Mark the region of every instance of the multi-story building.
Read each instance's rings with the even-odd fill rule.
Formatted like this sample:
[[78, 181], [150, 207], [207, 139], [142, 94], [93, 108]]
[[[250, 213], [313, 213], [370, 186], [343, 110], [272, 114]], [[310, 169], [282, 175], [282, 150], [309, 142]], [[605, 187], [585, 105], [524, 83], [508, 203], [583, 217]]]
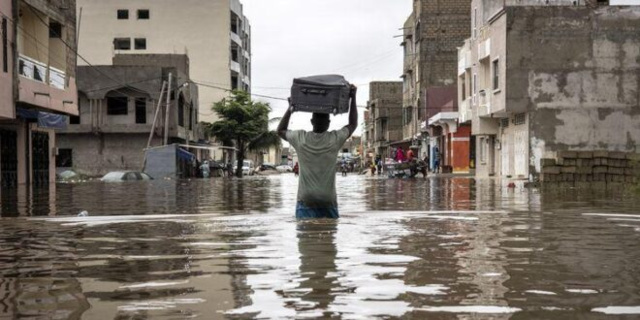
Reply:
[[78, 111], [75, 68], [76, 64], [75, 0], [53, 0], [47, 1], [25, 0], [0, 0], [1, 29], [0, 85], [0, 183], [3, 189], [23, 184], [47, 185], [55, 180], [56, 141], [54, 130], [65, 123], [65, 115], [77, 115]]
[[[196, 117], [198, 98], [198, 88], [189, 80], [189, 61], [186, 55], [116, 55], [111, 66], [82, 66], [77, 68], [80, 112], [79, 116], [70, 118], [67, 128], [58, 132], [58, 168], [71, 168], [80, 173], [92, 176], [98, 176], [114, 170], [142, 170], [144, 162], [144, 150], [150, 147], [176, 143], [187, 149], [197, 143]], [[163, 88], [163, 82], [168, 80], [169, 72], [173, 78], [169, 97], [170, 105], [166, 107], [167, 90]], [[165, 132], [168, 141], [164, 142]], [[192, 153], [202, 152], [194, 149]]]
[[[552, 1], [547, 4], [539, 1], [506, 1], [474, 0], [471, 7], [472, 35], [459, 51], [458, 85], [461, 120], [472, 122], [472, 133], [476, 138], [476, 175], [527, 178], [541, 173], [543, 158], [557, 159], [563, 151], [606, 151], [637, 152], [640, 142], [640, 101], [638, 97], [640, 39], [635, 31], [640, 30], [640, 6], [617, 6], [617, 1]], [[570, 179], [579, 168], [571, 167], [566, 170]]]
[[[110, 65], [115, 54], [188, 54], [190, 61], [190, 74], [193, 81], [199, 85], [199, 100], [198, 121], [213, 122], [217, 120], [217, 115], [211, 110], [212, 104], [230, 95], [228, 90], [239, 89], [250, 91], [251, 83], [251, 28], [248, 20], [243, 14], [243, 7], [239, 0], [193, 0], [186, 2], [174, 0], [78, 0], [78, 14], [81, 20], [81, 31], [79, 35], [79, 53], [90, 63], [96, 65]], [[87, 65], [87, 61], [79, 61], [79, 65]]]
[[371, 146], [374, 156], [390, 157], [389, 143], [402, 140], [403, 136], [403, 127], [402, 90], [403, 82], [382, 82], [378, 81], [370, 83], [369, 99], [367, 106], [371, 120], [370, 135], [367, 139], [371, 142]]
[[422, 149], [417, 154], [421, 155], [429, 152], [424, 148], [430, 144], [421, 142], [428, 141], [428, 130], [426, 110], [426, 98], [427, 90], [432, 87], [439, 87], [456, 86], [456, 76], [457, 50], [469, 36], [470, 17], [469, 13], [470, 0], [432, 1], [424, 0], [414, 1], [413, 11], [404, 24], [404, 40], [402, 44], [405, 53], [403, 76], [403, 140], [395, 141], [392, 145], [405, 149], [411, 147]]

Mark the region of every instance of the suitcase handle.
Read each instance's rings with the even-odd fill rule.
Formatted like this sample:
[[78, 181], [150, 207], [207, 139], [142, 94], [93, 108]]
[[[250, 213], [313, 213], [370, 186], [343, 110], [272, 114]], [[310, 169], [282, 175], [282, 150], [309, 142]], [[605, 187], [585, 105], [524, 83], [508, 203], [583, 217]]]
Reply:
[[327, 91], [326, 90], [316, 89], [308, 89], [304, 88], [300, 90], [302, 91], [301, 92], [305, 94], [323, 95], [326, 95], [327, 93]]

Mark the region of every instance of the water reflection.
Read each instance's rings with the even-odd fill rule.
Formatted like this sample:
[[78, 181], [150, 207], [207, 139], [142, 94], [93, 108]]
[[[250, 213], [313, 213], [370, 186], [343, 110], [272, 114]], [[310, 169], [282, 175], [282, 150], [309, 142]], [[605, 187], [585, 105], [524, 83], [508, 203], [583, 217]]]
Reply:
[[[24, 317], [54, 319], [248, 319], [339, 318], [343, 319], [406, 318], [424, 319], [593, 318], [622, 313], [632, 317], [639, 315], [640, 257], [640, 199], [635, 195], [614, 190], [602, 191], [567, 189], [537, 191], [520, 187], [507, 189], [500, 181], [459, 178], [435, 178], [408, 180], [353, 176], [337, 178], [341, 220], [296, 221], [293, 217], [298, 180], [291, 175], [233, 180], [156, 181], [148, 183], [58, 185], [54, 191], [22, 190], [2, 193], [2, 217], [0, 221], [0, 319]], [[80, 210], [90, 211], [89, 217], [76, 217]], [[21, 201], [6, 202], [13, 197], [23, 197]]]

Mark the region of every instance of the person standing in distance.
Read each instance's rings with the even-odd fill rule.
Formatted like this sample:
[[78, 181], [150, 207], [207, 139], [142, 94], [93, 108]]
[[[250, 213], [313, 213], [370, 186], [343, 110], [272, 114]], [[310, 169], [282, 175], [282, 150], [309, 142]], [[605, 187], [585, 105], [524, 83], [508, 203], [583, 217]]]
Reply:
[[335, 183], [336, 173], [335, 169], [337, 156], [342, 146], [357, 128], [358, 118], [356, 102], [356, 96], [357, 88], [351, 84], [350, 97], [349, 124], [338, 131], [328, 131], [330, 123], [330, 114], [313, 113], [311, 121], [313, 129], [310, 133], [304, 130], [290, 131], [288, 127], [293, 108], [290, 102], [288, 109], [282, 118], [277, 130], [280, 137], [289, 142], [296, 151], [299, 159], [299, 182], [297, 198], [296, 219], [321, 218], [339, 218]]

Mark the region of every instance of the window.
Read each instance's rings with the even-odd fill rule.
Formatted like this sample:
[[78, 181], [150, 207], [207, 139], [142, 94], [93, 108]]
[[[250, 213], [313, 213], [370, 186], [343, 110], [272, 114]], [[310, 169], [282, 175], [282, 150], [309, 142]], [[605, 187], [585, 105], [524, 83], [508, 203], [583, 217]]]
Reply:
[[514, 114], [513, 123], [515, 125], [522, 125], [526, 123], [526, 114], [524, 113]]
[[500, 74], [499, 65], [499, 60], [497, 59], [492, 62], [493, 72], [493, 88], [494, 90], [498, 90], [499, 88], [499, 72]]
[[76, 125], [80, 124], [80, 116], [70, 116], [69, 121], [70, 124]]
[[462, 101], [466, 100], [466, 77], [464, 76], [462, 76], [459, 80], [461, 84], [461, 99]]
[[125, 20], [129, 19], [129, 11], [125, 9], [119, 9], [121, 10], [117, 10], [117, 19], [120, 20]]
[[73, 155], [72, 149], [60, 148], [56, 157], [56, 167], [64, 168], [68, 168], [73, 167], [73, 161], [72, 153]]
[[108, 97], [107, 100], [107, 114], [110, 115], [127, 115], [128, 113], [128, 98], [126, 97]]
[[1, 28], [2, 36], [2, 64], [3, 72], [8, 72], [8, 38], [7, 34], [8, 30], [7, 24], [7, 20], [6, 18], [2, 18], [2, 24]]
[[117, 50], [130, 50], [131, 48], [131, 43], [130, 38], [115, 38], [114, 41], [114, 49]]
[[60, 39], [62, 36], [62, 24], [52, 21], [49, 25], [49, 38], [56, 38]]
[[487, 144], [486, 139], [483, 137], [480, 138], [480, 143], [478, 158], [480, 159], [480, 163], [482, 164], [486, 164], [485, 151], [485, 144]]
[[232, 90], [237, 90], [238, 88], [238, 76], [232, 75], [231, 78], [231, 86]]
[[180, 127], [184, 127], [184, 117], [185, 111], [184, 109], [185, 103], [183, 95], [181, 94], [178, 99], [178, 124]]
[[135, 101], [135, 116], [136, 124], [146, 124], [146, 99], [144, 98], [136, 98]]
[[134, 41], [134, 48], [137, 50], [146, 50], [146, 38], [135, 38]]
[[404, 109], [404, 125], [407, 125], [411, 123], [412, 121], [412, 114], [413, 116], [412, 107], [410, 106]]
[[503, 128], [508, 128], [509, 126], [509, 118], [503, 118], [501, 119], [500, 120], [500, 126]]
[[150, 17], [150, 13], [148, 9], [142, 9], [137, 11], [137, 18], [140, 20], [148, 20]]

